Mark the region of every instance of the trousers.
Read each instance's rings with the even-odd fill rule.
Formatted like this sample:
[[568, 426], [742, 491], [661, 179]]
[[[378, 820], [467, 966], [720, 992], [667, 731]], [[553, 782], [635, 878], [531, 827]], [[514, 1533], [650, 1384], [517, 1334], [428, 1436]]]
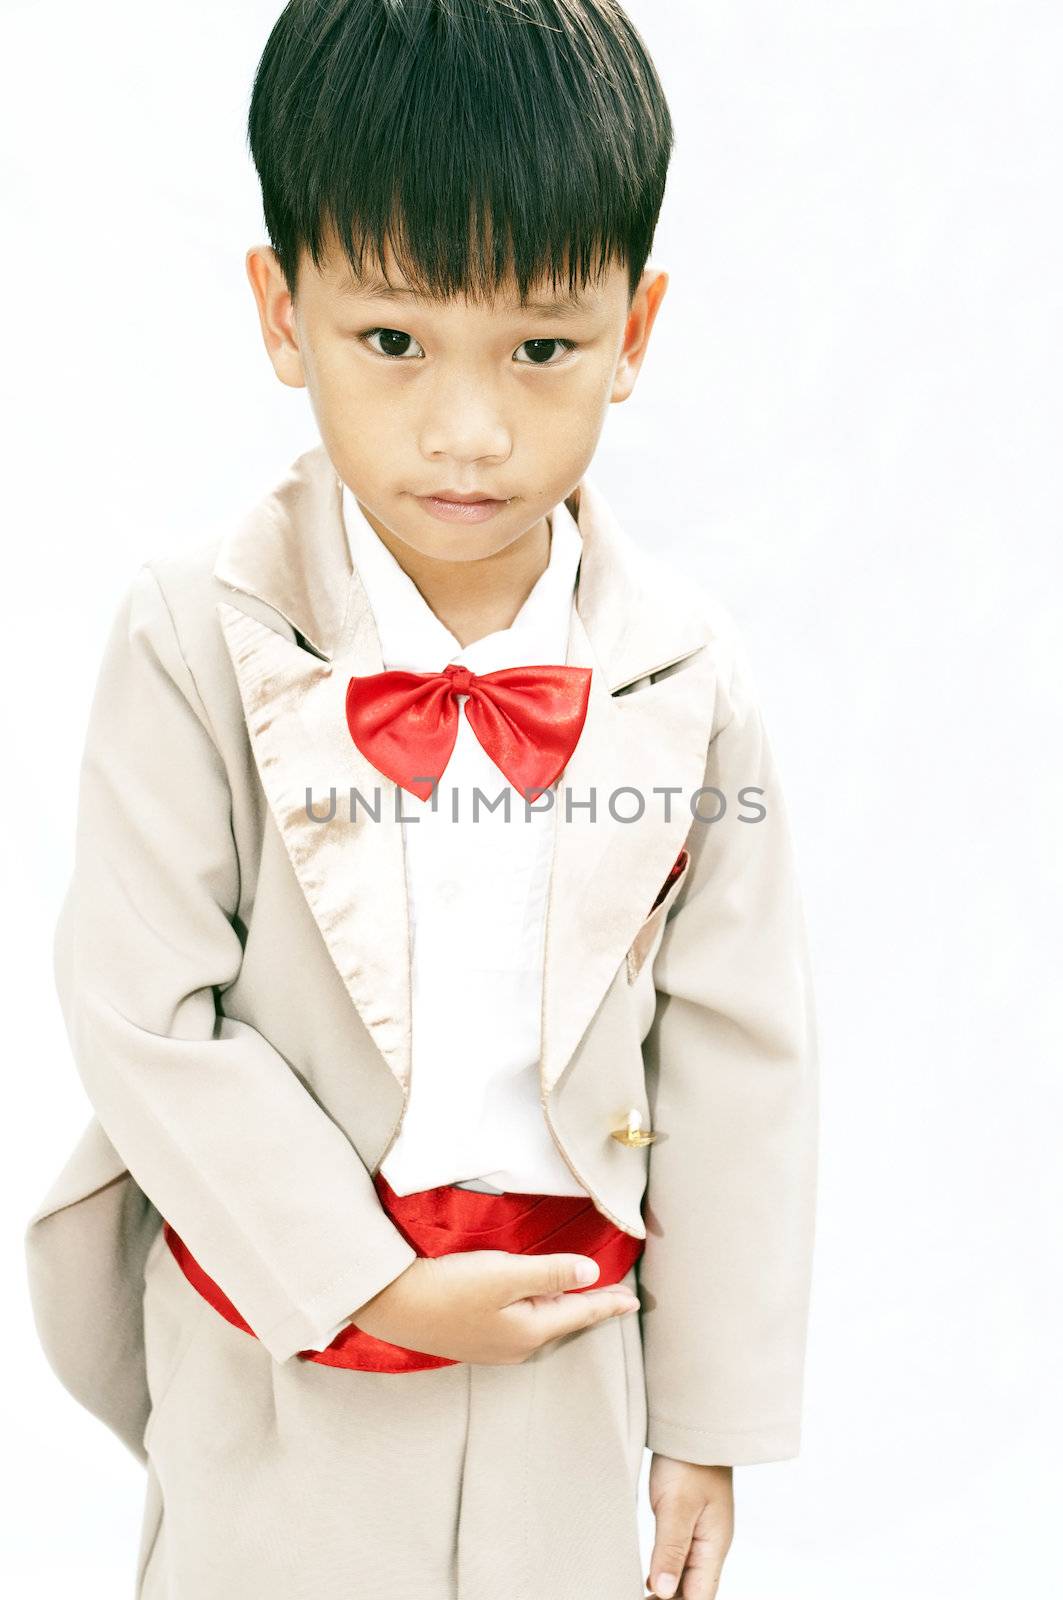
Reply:
[[[143, 1307], [148, 1384], [152, 1407], [144, 1433], [147, 1478], [134, 1600], [460, 1600], [645, 1600], [636, 1505], [646, 1437], [646, 1397], [637, 1311], [550, 1341], [518, 1366], [462, 1363], [400, 1374], [339, 1368], [294, 1358], [282, 1364], [202, 1297], [181, 1271], [160, 1230], [145, 1263]], [[621, 1281], [635, 1288], [634, 1266]]]

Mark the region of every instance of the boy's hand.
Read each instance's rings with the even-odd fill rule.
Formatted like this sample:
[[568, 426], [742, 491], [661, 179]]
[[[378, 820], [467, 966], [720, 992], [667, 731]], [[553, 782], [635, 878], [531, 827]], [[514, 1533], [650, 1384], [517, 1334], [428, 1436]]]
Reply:
[[688, 1463], [653, 1453], [649, 1476], [649, 1497], [656, 1521], [656, 1536], [646, 1585], [651, 1594], [669, 1599], [678, 1595], [681, 1600], [715, 1600], [723, 1564], [732, 1540], [734, 1525], [733, 1470], [730, 1466], [709, 1466]]
[[541, 1255], [485, 1250], [418, 1259], [354, 1314], [353, 1322], [366, 1333], [409, 1349], [464, 1362], [519, 1365], [547, 1341], [639, 1307], [639, 1300], [618, 1285], [569, 1293], [582, 1286], [576, 1270], [583, 1266], [600, 1270], [590, 1257], [569, 1253]]

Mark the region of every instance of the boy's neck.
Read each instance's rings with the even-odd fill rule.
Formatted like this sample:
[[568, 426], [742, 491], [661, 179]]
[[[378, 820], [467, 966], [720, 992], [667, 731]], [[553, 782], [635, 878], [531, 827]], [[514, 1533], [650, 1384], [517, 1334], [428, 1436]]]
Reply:
[[546, 516], [502, 551], [482, 559], [463, 562], [449, 562], [426, 556], [408, 546], [362, 508], [367, 520], [440, 621], [456, 637], [463, 648], [496, 631], [509, 627], [549, 562], [551, 547], [551, 529]]

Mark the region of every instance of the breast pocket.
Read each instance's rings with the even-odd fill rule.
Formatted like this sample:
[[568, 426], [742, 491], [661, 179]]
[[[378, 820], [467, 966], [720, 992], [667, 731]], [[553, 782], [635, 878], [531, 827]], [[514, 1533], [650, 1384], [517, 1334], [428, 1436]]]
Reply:
[[653, 907], [638, 931], [627, 953], [627, 976], [629, 984], [634, 983], [643, 966], [654, 956], [662, 938], [665, 922], [671, 906], [683, 887], [690, 864], [689, 852], [684, 848], [680, 853]]

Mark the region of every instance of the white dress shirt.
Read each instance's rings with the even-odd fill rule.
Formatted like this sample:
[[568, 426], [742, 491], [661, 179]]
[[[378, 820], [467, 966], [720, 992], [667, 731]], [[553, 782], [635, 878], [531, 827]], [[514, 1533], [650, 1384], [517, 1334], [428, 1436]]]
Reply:
[[[560, 1155], [546, 1124], [540, 1100], [539, 1065], [545, 915], [556, 811], [534, 810], [526, 820], [525, 802], [479, 743], [462, 710], [469, 696], [460, 694], [457, 738], [448, 764], [436, 787], [436, 805], [401, 791], [412, 958], [412, 1054], [410, 1096], [400, 1133], [379, 1170], [399, 1196], [449, 1183], [485, 1192], [587, 1194]], [[565, 663], [582, 542], [577, 525], [562, 501], [550, 512], [550, 559], [509, 628], [497, 630], [462, 648], [366, 520], [354, 495], [344, 486], [343, 506], [352, 559], [359, 572], [378, 630], [385, 669], [437, 672], [453, 661], [479, 674], [511, 666]], [[474, 821], [473, 800], [476, 787], [490, 801], [509, 791], [509, 821], [501, 805], [492, 812], [482, 801]], [[347, 1317], [316, 1347], [322, 1350], [351, 1318]]]
[[[459, 695], [458, 738], [436, 790], [436, 805], [402, 791], [403, 824], [412, 951], [412, 1059], [409, 1102], [399, 1136], [380, 1169], [398, 1195], [456, 1182], [486, 1189], [549, 1193], [584, 1193], [551, 1139], [541, 1108], [538, 1070], [546, 899], [556, 813], [539, 809], [527, 817], [523, 798], [482, 748], [462, 710], [468, 695]], [[369, 524], [352, 493], [344, 488], [344, 514], [353, 558], [367, 592], [377, 628], [385, 667], [430, 673], [456, 662], [479, 674], [517, 665], [565, 664], [582, 539], [563, 502], [550, 513], [551, 542], [548, 564], [510, 625], [461, 647]], [[481, 804], [474, 820], [473, 801], [476, 787], [491, 801], [508, 790], [510, 813]]]

